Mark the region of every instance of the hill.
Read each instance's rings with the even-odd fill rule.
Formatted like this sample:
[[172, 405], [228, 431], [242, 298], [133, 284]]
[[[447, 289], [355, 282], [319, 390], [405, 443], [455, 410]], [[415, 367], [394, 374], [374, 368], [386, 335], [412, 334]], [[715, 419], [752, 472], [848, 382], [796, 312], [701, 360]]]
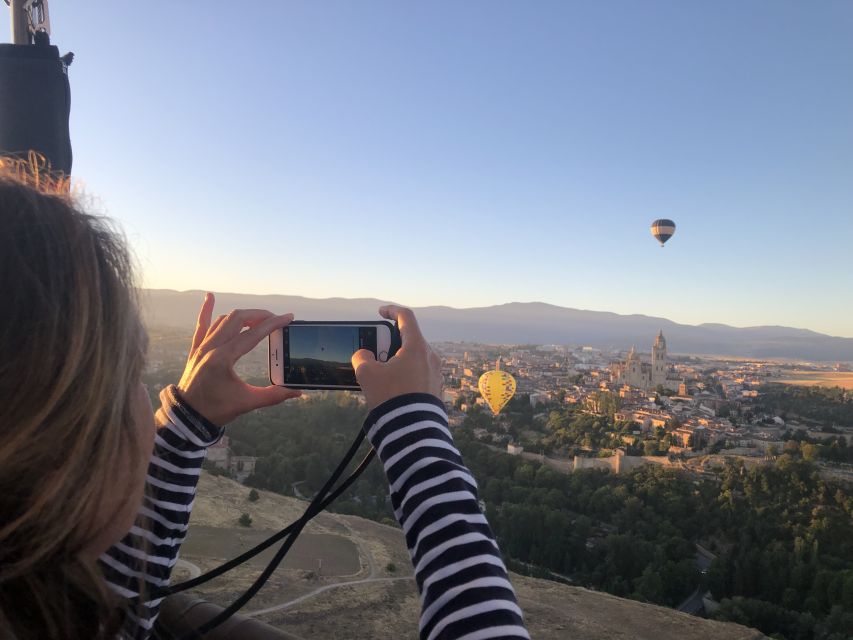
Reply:
[[[436, 341], [464, 341], [503, 344], [579, 344], [602, 348], [624, 348], [649, 345], [659, 330], [663, 330], [673, 353], [707, 354], [759, 358], [784, 358], [820, 361], [853, 361], [853, 338], [834, 337], [803, 329], [769, 326], [740, 328], [719, 324], [687, 325], [656, 317], [574, 309], [534, 302], [530, 303], [511, 303], [489, 307], [461, 309], [439, 306], [416, 308], [420, 323], [429, 340]], [[374, 299], [314, 299], [295, 296], [218, 293], [217, 309], [244, 308], [263, 308], [282, 313], [293, 312], [301, 319], [343, 320], [375, 318], [378, 307], [385, 302]], [[195, 320], [203, 292], [148, 289], [142, 292], [144, 315], [149, 326], [191, 328]]]
[[[247, 606], [247, 612], [304, 640], [331, 638], [371, 638], [378, 640], [416, 637], [419, 603], [402, 534], [397, 528], [352, 516], [324, 513], [311, 522], [283, 565], [272, 576], [269, 584]], [[620, 637], [649, 638], [660, 640], [750, 640], [764, 638], [759, 632], [734, 624], [709, 621], [662, 608], [562, 584], [510, 574], [533, 638], [548, 640], [571, 638], [582, 640], [609, 640]], [[228, 479], [203, 473], [192, 517], [190, 533], [182, 551], [182, 565], [175, 579], [186, 578], [189, 571], [209, 569], [297, 518], [308, 503], [261, 490], [258, 502], [248, 501], [249, 489]], [[244, 590], [259, 571], [260, 561], [196, 590], [195, 594], [224, 606]], [[238, 527], [237, 521], [242, 513], [248, 513], [254, 522], [251, 528]]]

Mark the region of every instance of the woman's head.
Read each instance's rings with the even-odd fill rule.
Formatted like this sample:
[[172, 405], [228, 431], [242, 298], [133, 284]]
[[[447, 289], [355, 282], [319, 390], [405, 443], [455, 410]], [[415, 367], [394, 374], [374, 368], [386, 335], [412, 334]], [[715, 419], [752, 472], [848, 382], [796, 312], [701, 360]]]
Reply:
[[[0, 405], [0, 608], [9, 619], [22, 601], [51, 619], [49, 602], [42, 601], [39, 585], [68, 569], [69, 575], [84, 572], [90, 561], [126, 531], [138, 504], [153, 433], [150, 406], [139, 382], [144, 358], [144, 335], [138, 315], [130, 261], [122, 239], [101, 219], [85, 214], [63, 190], [41, 176], [38, 186], [29, 174], [6, 162], [0, 173]], [[31, 588], [30, 601], [19, 590]]]

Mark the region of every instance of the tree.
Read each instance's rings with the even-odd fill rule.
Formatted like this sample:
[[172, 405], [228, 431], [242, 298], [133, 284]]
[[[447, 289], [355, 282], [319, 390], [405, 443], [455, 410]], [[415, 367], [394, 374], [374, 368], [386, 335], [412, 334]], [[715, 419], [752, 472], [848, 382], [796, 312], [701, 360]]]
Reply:
[[245, 527], [252, 527], [252, 520], [251, 516], [247, 513], [243, 513], [238, 520], [238, 525]]
[[788, 440], [785, 444], [783, 449], [785, 453], [789, 455], [796, 456], [800, 453], [800, 449], [799, 444], [796, 440]]
[[658, 442], [654, 440], [646, 440], [643, 445], [644, 449], [644, 455], [649, 456], [653, 456], [657, 455], [658, 451]]
[[248, 496], [248, 500], [251, 502], [257, 502], [259, 499], [259, 494], [256, 489], [252, 488]]
[[319, 454], [311, 453], [307, 458], [305, 466], [305, 478], [308, 485], [312, 490], [319, 490], [326, 480], [329, 474], [323, 460]]
[[647, 601], [656, 603], [661, 601], [663, 594], [664, 587], [663, 582], [658, 572], [651, 564], [646, 566], [640, 578], [635, 581], [637, 596]]

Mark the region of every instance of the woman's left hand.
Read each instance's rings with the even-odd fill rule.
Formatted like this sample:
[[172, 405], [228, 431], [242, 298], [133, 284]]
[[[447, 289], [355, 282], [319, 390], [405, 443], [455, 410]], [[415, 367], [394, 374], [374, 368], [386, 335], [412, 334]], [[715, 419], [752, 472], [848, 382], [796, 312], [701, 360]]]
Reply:
[[234, 370], [235, 363], [272, 332], [289, 324], [293, 319], [293, 314], [277, 316], [268, 311], [251, 309], [231, 311], [227, 316], [220, 316], [211, 323], [215, 300], [212, 293], [207, 293], [198, 317], [197, 324], [185, 370], [177, 387], [180, 394], [189, 405], [214, 424], [222, 426], [243, 414], [262, 407], [274, 405], [301, 395], [299, 391], [277, 386], [258, 387], [247, 384], [237, 376]]

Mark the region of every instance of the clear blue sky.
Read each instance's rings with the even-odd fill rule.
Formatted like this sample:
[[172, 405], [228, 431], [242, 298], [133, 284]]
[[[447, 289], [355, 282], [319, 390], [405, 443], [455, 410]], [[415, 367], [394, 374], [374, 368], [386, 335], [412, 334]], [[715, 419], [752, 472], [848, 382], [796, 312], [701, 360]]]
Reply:
[[[138, 255], [147, 287], [393, 299], [413, 306], [444, 304], [460, 307], [538, 300], [571, 307], [659, 315], [687, 323], [784, 324], [853, 337], [853, 2], [723, 1], [477, 2], [259, 2], [257, 11], [235, 1], [105, 3], [50, 0], [55, 42], [78, 55], [70, 71], [75, 174], [100, 201], [100, 209], [121, 221]], [[676, 219], [679, 232], [662, 251], [647, 228], [657, 216]]]

